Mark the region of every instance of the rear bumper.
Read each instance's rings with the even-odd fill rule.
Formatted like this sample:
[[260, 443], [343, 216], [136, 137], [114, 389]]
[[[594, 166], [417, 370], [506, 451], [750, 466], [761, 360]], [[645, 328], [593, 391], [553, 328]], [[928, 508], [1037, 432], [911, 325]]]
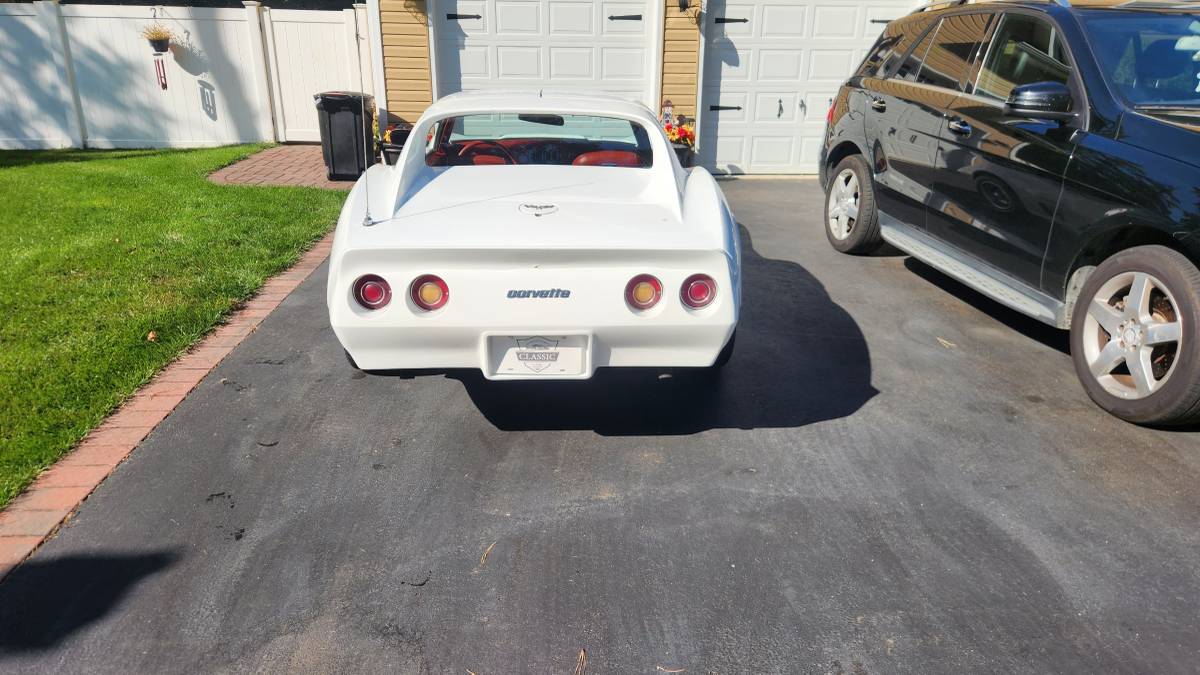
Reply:
[[[462, 327], [402, 327], [363, 325], [333, 326], [338, 338], [359, 367], [365, 370], [429, 369], [479, 369], [486, 378], [498, 380], [545, 379], [589, 379], [598, 367], [706, 367], [712, 365], [733, 333], [735, 321], [709, 321], [663, 325], [557, 326], [486, 328]], [[504, 359], [505, 346], [512, 343], [511, 338], [520, 338], [523, 344], [533, 337], [542, 337], [553, 343], [581, 347], [578, 366], [569, 365], [562, 374], [549, 369], [538, 369], [542, 364], [535, 361], [527, 363]]]

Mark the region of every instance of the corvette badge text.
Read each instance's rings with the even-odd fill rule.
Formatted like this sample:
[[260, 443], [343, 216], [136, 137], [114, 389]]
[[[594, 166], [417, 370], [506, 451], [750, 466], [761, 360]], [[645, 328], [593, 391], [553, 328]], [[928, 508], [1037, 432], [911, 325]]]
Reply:
[[555, 289], [531, 290], [507, 290], [507, 298], [569, 298], [571, 294], [571, 290], [554, 288]]

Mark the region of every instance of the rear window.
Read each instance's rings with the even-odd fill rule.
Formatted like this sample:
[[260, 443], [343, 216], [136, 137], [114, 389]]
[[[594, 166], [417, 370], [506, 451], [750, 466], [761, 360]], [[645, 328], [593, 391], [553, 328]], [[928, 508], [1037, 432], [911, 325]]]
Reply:
[[604, 116], [506, 113], [502, 114], [478, 114], [453, 117], [438, 121], [430, 138], [426, 153], [426, 163], [431, 166], [482, 165], [562, 165], [649, 168], [653, 160], [647, 131], [638, 123], [624, 119]]

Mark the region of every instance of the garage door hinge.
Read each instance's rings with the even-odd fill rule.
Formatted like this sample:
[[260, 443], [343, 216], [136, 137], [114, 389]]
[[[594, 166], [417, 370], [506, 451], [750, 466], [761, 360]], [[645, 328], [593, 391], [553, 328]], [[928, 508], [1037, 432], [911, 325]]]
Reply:
[[630, 15], [610, 15], [607, 19], [614, 21], [642, 21], [642, 14], [632, 14]]

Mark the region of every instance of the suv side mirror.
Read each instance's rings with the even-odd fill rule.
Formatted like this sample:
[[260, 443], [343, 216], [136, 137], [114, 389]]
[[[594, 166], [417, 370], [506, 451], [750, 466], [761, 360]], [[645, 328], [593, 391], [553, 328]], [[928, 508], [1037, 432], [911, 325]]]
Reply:
[[1077, 113], [1072, 111], [1073, 102], [1070, 90], [1064, 83], [1045, 81], [1018, 86], [1013, 89], [1004, 107], [1004, 113], [1009, 116], [1027, 118], [1066, 121], [1076, 118]]

